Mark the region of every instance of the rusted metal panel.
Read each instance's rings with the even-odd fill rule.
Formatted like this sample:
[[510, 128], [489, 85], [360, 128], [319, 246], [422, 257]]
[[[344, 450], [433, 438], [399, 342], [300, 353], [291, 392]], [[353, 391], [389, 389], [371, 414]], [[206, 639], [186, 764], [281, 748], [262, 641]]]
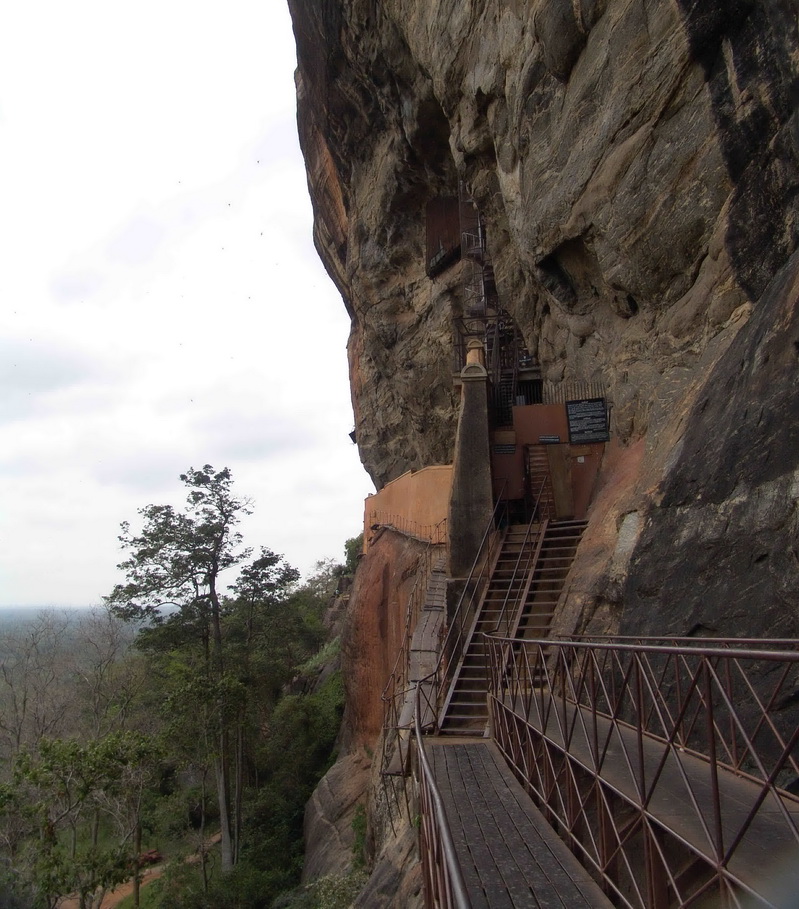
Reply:
[[442, 272], [460, 259], [461, 249], [461, 234], [458, 198], [454, 197], [440, 197], [432, 200], [427, 204], [426, 217], [427, 242], [426, 247], [426, 268], [428, 276], [433, 277]]

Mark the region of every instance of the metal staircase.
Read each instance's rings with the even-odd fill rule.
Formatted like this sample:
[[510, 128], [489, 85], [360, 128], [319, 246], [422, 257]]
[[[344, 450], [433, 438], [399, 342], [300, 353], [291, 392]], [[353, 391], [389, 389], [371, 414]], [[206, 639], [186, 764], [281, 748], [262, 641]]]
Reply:
[[547, 636], [551, 621], [585, 526], [585, 521], [550, 522], [545, 518], [541, 523], [514, 525], [508, 528], [484, 595], [476, 613], [461, 660], [455, 672], [440, 718], [440, 733], [451, 735], [483, 735], [488, 721], [486, 697], [488, 663], [483, 634], [497, 633], [510, 637], [542, 638]]
[[523, 594], [525, 577], [533, 556], [532, 535], [526, 525], [513, 525], [507, 530], [488, 584], [468, 636], [464, 654], [454, 676], [443, 712], [442, 733], [470, 735], [482, 735], [488, 718], [486, 700], [486, 663], [482, 633], [492, 633], [497, 627], [510, 602], [517, 603]]
[[547, 445], [529, 445], [527, 453], [527, 465], [530, 489], [539, 490], [538, 512], [542, 517], [555, 518], [555, 501], [550, 472]]
[[537, 640], [547, 636], [553, 616], [587, 522], [583, 521], [558, 521], [547, 524], [537, 559], [531, 575], [525, 602], [519, 613], [518, 626], [511, 636]]

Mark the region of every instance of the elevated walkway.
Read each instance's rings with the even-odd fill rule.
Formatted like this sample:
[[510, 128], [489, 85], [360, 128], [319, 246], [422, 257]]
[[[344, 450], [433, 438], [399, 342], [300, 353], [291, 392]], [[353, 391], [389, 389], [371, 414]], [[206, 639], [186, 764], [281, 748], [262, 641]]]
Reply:
[[585, 639], [530, 641], [494, 638], [490, 642], [492, 730], [497, 747], [537, 806], [617, 903], [631, 909], [676, 909], [681, 906], [786, 909], [799, 905], [799, 798], [795, 793], [799, 770], [799, 726], [794, 688], [799, 659], [795, 641], [700, 639]]
[[390, 756], [384, 763], [381, 772], [388, 775], [401, 776], [407, 773], [410, 754], [409, 742], [414, 720], [414, 711], [416, 687], [420, 686], [424, 692], [424, 715], [421, 719], [422, 727], [430, 726], [434, 718], [433, 710], [429, 705], [433, 698], [431, 677], [438, 663], [441, 635], [444, 625], [446, 606], [446, 582], [445, 561], [441, 558], [434, 563], [429, 574], [419, 615], [408, 648], [407, 659], [408, 663], [406, 685], [400, 693], [401, 704], [397, 705], [398, 713], [395, 722], [395, 736]]
[[523, 909], [530, 906], [557, 909], [582, 909], [586, 907], [608, 907], [612, 905], [576, 858], [534, 805], [510, 771], [493, 743], [483, 740], [462, 740], [427, 738], [425, 744], [436, 784], [442, 798], [471, 906], [477, 909]]
[[[782, 909], [799, 905], [799, 708], [796, 697], [799, 651], [795, 640], [580, 638], [547, 639], [549, 624], [562, 592], [584, 526], [574, 522], [549, 522], [545, 517], [540, 524], [492, 536], [463, 590], [468, 620], [452, 621], [456, 644], [445, 641], [442, 659], [428, 677], [418, 670], [414, 710], [422, 865], [428, 904], [443, 909], [609, 906], [613, 904], [633, 909], [704, 909], [713, 906]], [[438, 712], [440, 735], [430, 736], [449, 657], [457, 673], [444, 701], [451, 712]], [[419, 622], [417, 649], [430, 637], [427, 620]]]

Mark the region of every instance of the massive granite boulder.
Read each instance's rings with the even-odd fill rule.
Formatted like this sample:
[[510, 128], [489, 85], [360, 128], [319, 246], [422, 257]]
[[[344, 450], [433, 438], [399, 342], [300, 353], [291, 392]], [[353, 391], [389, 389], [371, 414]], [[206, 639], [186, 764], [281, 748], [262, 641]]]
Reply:
[[[613, 463], [637, 462], [597, 512], [587, 539], [595, 554], [573, 580], [581, 605], [577, 626], [597, 615], [603, 628], [619, 627], [626, 597], [638, 614], [655, 594], [651, 568], [638, 581], [626, 571], [644, 572], [647, 552], [672, 553], [674, 568], [657, 601], [689, 593], [691, 581], [676, 585], [676, 574], [697, 572], [696, 555], [687, 561], [671, 546], [679, 534], [726, 536], [728, 549], [754, 555], [729, 558], [729, 590], [750, 590], [749, 563], [766, 575], [750, 523], [721, 520], [710, 529], [708, 513], [686, 506], [713, 479], [714, 496], [730, 502], [760, 496], [775, 525], [787, 521], [795, 506], [759, 487], [793, 471], [793, 457], [774, 451], [767, 471], [750, 449], [777, 443], [762, 425], [738, 432], [734, 459], [723, 443], [735, 426], [710, 424], [711, 418], [739, 424], [755, 407], [786, 421], [795, 383], [785, 367], [796, 349], [787, 326], [772, 341], [785, 355], [770, 354], [781, 396], [739, 376], [735, 405], [709, 406], [742, 362], [734, 338], [754, 319], [763, 332], [794, 309], [788, 277], [768, 288], [797, 246], [799, 42], [796, 0], [306, 0], [289, 0], [297, 37], [299, 126], [315, 214], [315, 243], [352, 316], [350, 358], [357, 438], [365, 466], [379, 486], [405, 470], [451, 459], [456, 409], [452, 378], [452, 320], [463, 303], [457, 266], [432, 279], [425, 274], [425, 204], [456, 191], [461, 180], [484, 214], [501, 304], [514, 316], [551, 386], [577, 381], [601, 382], [613, 407], [613, 446], [601, 482], [610, 484]], [[702, 472], [684, 467], [713, 439], [719, 459]], [[786, 623], [755, 620], [746, 629], [787, 628]], [[720, 588], [718, 610], [738, 613]], [[777, 594], [777, 582], [756, 588], [763, 598]], [[614, 555], [623, 525], [625, 556]], [[692, 626], [683, 620], [667, 623], [670, 631]], [[700, 623], [718, 626], [707, 608]]]
[[466, 189], [484, 215], [500, 303], [515, 319], [549, 386], [599, 382], [612, 406], [612, 435], [557, 630], [642, 634], [796, 635], [799, 630], [799, 553], [796, 542], [799, 477], [797, 192], [799, 187], [799, 1], [776, 0], [289, 0], [297, 40], [299, 127], [315, 214], [315, 244], [353, 319], [349, 353], [358, 444], [364, 464], [379, 487], [408, 469], [450, 461], [456, 427], [452, 320], [463, 308], [463, 281], [457, 265], [430, 279], [425, 268], [425, 208], [431, 200]]

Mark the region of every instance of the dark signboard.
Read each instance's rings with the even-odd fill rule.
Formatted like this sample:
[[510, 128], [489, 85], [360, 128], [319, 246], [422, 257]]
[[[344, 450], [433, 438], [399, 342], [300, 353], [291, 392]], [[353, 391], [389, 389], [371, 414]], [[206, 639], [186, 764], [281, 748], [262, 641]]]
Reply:
[[538, 439], [539, 444], [555, 444], [560, 443], [561, 440], [559, 435], [541, 435]]
[[607, 407], [604, 398], [590, 398], [578, 400], [566, 401], [566, 409], [570, 443], [574, 445], [609, 441], [609, 433]]

